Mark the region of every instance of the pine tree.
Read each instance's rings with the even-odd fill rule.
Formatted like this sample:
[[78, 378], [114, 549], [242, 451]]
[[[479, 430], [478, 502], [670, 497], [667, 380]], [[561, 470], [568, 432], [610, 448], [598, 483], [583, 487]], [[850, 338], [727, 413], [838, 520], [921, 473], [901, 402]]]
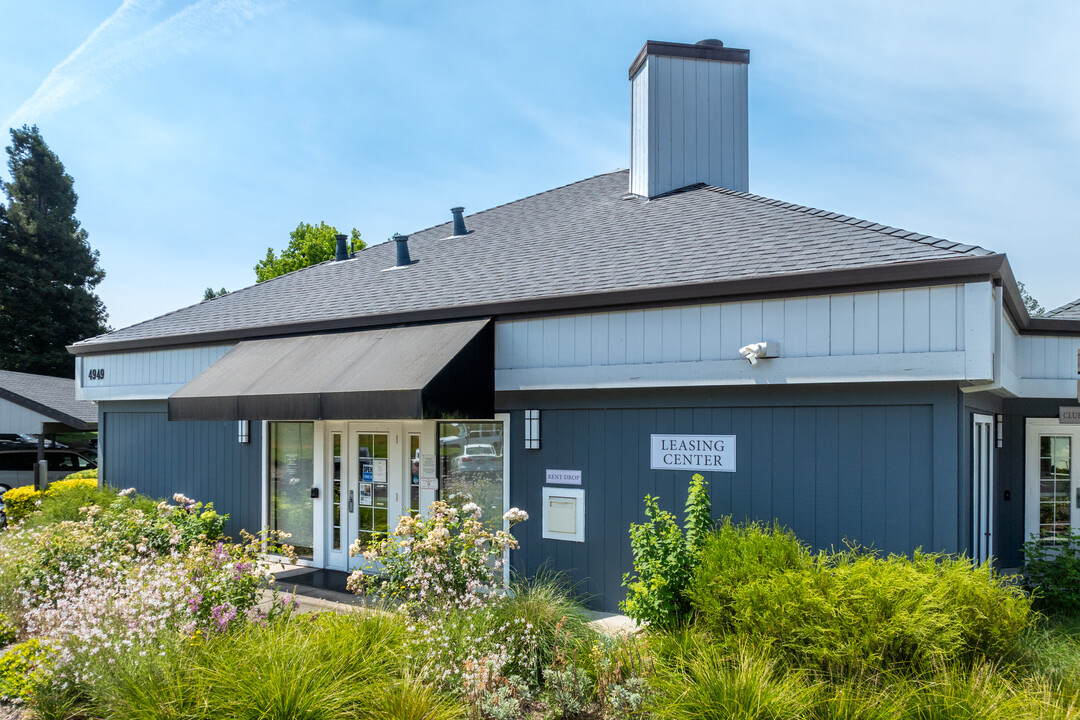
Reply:
[[11, 145], [7, 148], [10, 182], [2, 183], [8, 204], [0, 206], [0, 369], [67, 377], [74, 377], [74, 358], [66, 351], [66, 345], [107, 331], [105, 307], [93, 290], [105, 276], [98, 264], [98, 253], [89, 246], [86, 232], [75, 217], [77, 196], [73, 190], [73, 179], [42, 138], [36, 126], [11, 130]]

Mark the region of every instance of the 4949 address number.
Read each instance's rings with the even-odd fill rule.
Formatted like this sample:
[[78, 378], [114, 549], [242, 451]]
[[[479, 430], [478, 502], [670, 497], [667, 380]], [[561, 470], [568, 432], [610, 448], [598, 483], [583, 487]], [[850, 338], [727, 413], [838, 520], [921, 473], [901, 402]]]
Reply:
[[90, 369], [88, 373], [88, 380], [101, 380], [105, 378], [105, 369], [101, 368], [96, 368], [94, 369]]

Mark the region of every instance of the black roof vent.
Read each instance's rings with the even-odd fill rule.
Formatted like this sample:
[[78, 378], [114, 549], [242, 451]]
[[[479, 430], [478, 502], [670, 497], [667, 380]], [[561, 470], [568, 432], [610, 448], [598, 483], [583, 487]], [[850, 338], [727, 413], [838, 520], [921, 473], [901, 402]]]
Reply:
[[464, 207], [455, 207], [450, 209], [453, 217], [453, 236], [459, 236], [468, 234], [463, 216]]
[[717, 39], [704, 39], [697, 42], [696, 45], [703, 46], [722, 48], [724, 47], [724, 43]]
[[408, 242], [409, 236], [396, 233], [392, 236], [396, 243], [397, 256], [396, 263], [397, 267], [407, 266], [413, 263], [410, 257], [408, 246]]
[[335, 236], [336, 240], [336, 249], [335, 260], [340, 261], [349, 259], [349, 252], [347, 244], [347, 236], [343, 234], [338, 234]]

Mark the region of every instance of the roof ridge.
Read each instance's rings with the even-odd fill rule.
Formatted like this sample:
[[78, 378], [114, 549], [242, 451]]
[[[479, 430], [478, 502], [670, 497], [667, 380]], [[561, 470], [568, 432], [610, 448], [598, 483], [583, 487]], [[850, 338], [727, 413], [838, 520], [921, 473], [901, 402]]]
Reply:
[[[599, 178], [621, 173], [626, 173], [630, 171], [625, 168], [618, 168], [615, 170], [598, 174], [579, 180], [571, 182], [513, 200], [490, 207], [465, 216], [466, 217], [474, 217], [524, 201], [568, 188], [572, 186], [588, 182]], [[419, 235], [433, 230], [444, 225], [450, 224], [452, 220], [442, 222], [432, 226], [415, 231], [411, 234]]]
[[917, 233], [903, 229], [795, 203], [778, 200], [755, 194], [707, 184], [698, 184], [704, 189], [715, 193], [736, 196], [781, 209], [813, 216], [823, 220], [829, 220], [879, 233], [883, 235], [920, 243], [959, 254], [979, 255], [979, 251], [988, 255], [995, 252], [977, 245], [968, 245], [942, 238]]

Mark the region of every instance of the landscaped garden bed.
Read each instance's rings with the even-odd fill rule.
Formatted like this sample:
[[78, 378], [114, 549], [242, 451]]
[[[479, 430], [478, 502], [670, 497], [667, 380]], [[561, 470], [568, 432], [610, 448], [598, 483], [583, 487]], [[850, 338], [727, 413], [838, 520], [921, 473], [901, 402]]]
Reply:
[[[0, 691], [15, 707], [39, 718], [369, 718], [463, 719], [616, 718], [1080, 718], [1080, 621], [1067, 614], [1041, 615], [1024, 589], [965, 559], [933, 555], [883, 557], [857, 549], [816, 555], [782, 527], [710, 521], [706, 486], [695, 479], [683, 524], [651, 498], [647, 503], [648, 521], [631, 529], [636, 571], [627, 577], [626, 611], [645, 626], [635, 635], [608, 638], [589, 628], [587, 614], [560, 577], [545, 577], [502, 587], [502, 559], [515, 542], [511, 533], [489, 530], [477, 505], [434, 503], [424, 518], [405, 518], [392, 536], [369, 547], [355, 547], [380, 574], [355, 574], [353, 588], [382, 602], [378, 609], [302, 616], [287, 596], [266, 604], [267, 549], [287, 554], [286, 538], [248, 537], [236, 544], [221, 537], [224, 517], [179, 494], [167, 503], [98, 487], [93, 480], [70, 480], [9, 504], [13, 525], [0, 534], [0, 643], [10, 646], [0, 662]], [[1046, 567], [1060, 596], [1042, 596], [1044, 610], [1069, 610], [1070, 583]], [[505, 518], [511, 525], [528, 519], [516, 509]]]

